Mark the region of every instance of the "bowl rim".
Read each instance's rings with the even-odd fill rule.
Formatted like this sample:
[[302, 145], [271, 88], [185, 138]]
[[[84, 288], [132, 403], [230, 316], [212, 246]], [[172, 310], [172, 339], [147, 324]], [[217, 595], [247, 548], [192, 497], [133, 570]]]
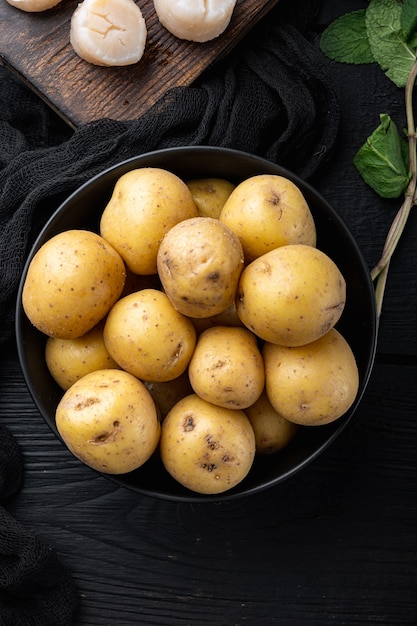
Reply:
[[[167, 147], [139, 154], [117, 162], [97, 173], [73, 190], [51, 214], [39, 231], [27, 255], [19, 283], [16, 302], [15, 319], [15, 329], [17, 350], [20, 367], [27, 387], [38, 411], [53, 433], [64, 443], [56, 428], [47, 417], [46, 410], [41, 398], [36, 392], [32, 382], [23, 339], [21, 333], [23, 319], [26, 317], [22, 305], [22, 292], [26, 276], [31, 260], [36, 252], [46, 240], [45, 235], [54, 224], [58, 216], [78, 197], [86, 190], [103, 178], [131, 168], [132, 164], [169, 155], [191, 155], [196, 154], [217, 156], [221, 153], [229, 158], [241, 159], [245, 161], [255, 161], [259, 168], [275, 169], [294, 182], [302, 184], [303, 191], [308, 192], [322, 203], [343, 232], [362, 269], [366, 283], [364, 287], [368, 294], [374, 294], [369, 300], [372, 331], [369, 353], [365, 370], [361, 374], [360, 388], [354, 402], [350, 408], [347, 417], [343, 416], [331, 424], [333, 432], [307, 456], [277, 477], [266, 480], [257, 485], [234, 489], [218, 494], [201, 494], [187, 490], [182, 494], [172, 494], [125, 483], [122, 475], [106, 474], [92, 468], [92, 471], [118, 485], [145, 496], [178, 502], [212, 502], [229, 501], [259, 493], [271, 488], [288, 479], [307, 467], [329, 447], [353, 421], [354, 416], [366, 390], [373, 368], [376, 354], [378, 334], [378, 324], [375, 295], [371, 275], [358, 244], [345, 220], [311, 184], [284, 167], [263, 157], [236, 149], [217, 146], [193, 145]], [[326, 425], [318, 427], [324, 431]]]

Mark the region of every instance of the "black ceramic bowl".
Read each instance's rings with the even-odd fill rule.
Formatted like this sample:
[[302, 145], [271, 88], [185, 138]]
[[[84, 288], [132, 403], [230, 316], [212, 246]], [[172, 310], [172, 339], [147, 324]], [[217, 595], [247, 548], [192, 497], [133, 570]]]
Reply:
[[41, 245], [57, 233], [74, 228], [85, 228], [97, 230], [101, 212], [109, 199], [117, 179], [128, 170], [144, 166], [165, 168], [186, 179], [197, 177], [222, 177], [237, 183], [245, 178], [262, 173], [279, 174], [291, 179], [303, 192], [309, 204], [315, 220], [318, 235], [317, 246], [329, 255], [339, 267], [347, 282], [347, 298], [345, 310], [337, 327], [351, 345], [357, 361], [360, 375], [360, 388], [354, 404], [344, 416], [329, 425], [313, 427], [302, 427], [290, 445], [283, 451], [274, 455], [257, 457], [249, 474], [244, 481], [230, 491], [214, 496], [199, 495], [184, 488], [170, 477], [156, 456], [139, 469], [124, 475], [107, 477], [118, 484], [142, 494], [180, 501], [211, 501], [229, 500], [260, 491], [277, 484], [303, 469], [337, 438], [351, 420], [367, 385], [374, 359], [376, 344], [376, 312], [373, 286], [368, 269], [355, 241], [344, 222], [326, 201], [310, 186], [288, 171], [263, 159], [237, 151], [212, 147], [186, 147], [161, 150], [135, 157], [105, 171], [82, 186], [60, 206], [42, 230], [30, 254], [22, 277], [17, 300], [16, 329], [19, 359], [26, 382], [34, 401], [45, 420], [58, 437], [54, 416], [62, 392], [49, 374], [44, 357], [45, 337], [32, 326], [22, 310], [21, 295], [28, 264]]

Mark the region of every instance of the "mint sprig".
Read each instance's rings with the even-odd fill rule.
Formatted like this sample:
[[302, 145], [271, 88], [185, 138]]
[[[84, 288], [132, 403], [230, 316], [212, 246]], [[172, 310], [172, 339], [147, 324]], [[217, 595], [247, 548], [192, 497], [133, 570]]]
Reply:
[[416, 34], [417, 26], [417, 19], [416, 2], [413, 0], [403, 0], [402, 4], [401, 19], [401, 26], [404, 36], [406, 40], [410, 40]]
[[417, 77], [417, 0], [370, 0], [367, 8], [344, 15], [331, 24], [323, 33], [320, 44], [322, 51], [332, 60], [349, 64], [377, 63], [391, 81], [399, 88], [405, 88], [405, 104], [407, 123], [406, 139], [402, 137], [388, 114], [380, 114], [380, 124], [354, 156], [354, 165], [366, 183], [381, 197], [394, 198], [404, 195], [404, 200], [393, 221], [387, 236], [381, 257], [370, 273], [375, 285], [375, 290], [378, 320], [380, 317], [390, 262], [403, 232], [411, 210], [417, 203], [417, 184], [416, 127], [414, 122], [412, 97]]
[[370, 275], [375, 282], [376, 279], [376, 291], [377, 313], [379, 318], [381, 314], [383, 300], [389, 265], [394, 252], [398, 244], [407, 222], [411, 210], [417, 203], [417, 168], [416, 143], [417, 135], [413, 112], [413, 102], [412, 98], [417, 76], [417, 61], [415, 61], [410, 72], [405, 89], [405, 102], [407, 121], [407, 130], [409, 162], [410, 175], [409, 180], [404, 196], [404, 200], [393, 221], [385, 242], [381, 258], [372, 270]]
[[408, 144], [406, 139], [401, 136], [393, 120], [386, 114], [381, 114], [379, 125], [366, 141], [354, 157], [353, 162], [364, 180], [380, 196], [386, 198], [398, 198], [403, 194], [409, 182], [411, 175], [409, 171]]
[[[399, 87], [405, 87], [407, 79], [417, 55], [415, 47], [412, 42], [412, 20], [403, 16], [403, 5], [394, 0], [371, 0], [365, 14], [366, 30], [370, 47], [375, 60], [388, 77]], [[414, 9], [417, 13], [417, 0], [413, 0]]]
[[323, 33], [320, 42], [320, 46], [325, 55], [334, 61], [351, 64], [367, 64], [375, 61], [369, 42], [367, 32], [365, 19], [366, 15], [366, 10], [362, 9], [342, 16], [330, 24]]
[[323, 33], [320, 42], [321, 49], [328, 58], [340, 62], [356, 64], [378, 63], [389, 79], [401, 88], [405, 87], [407, 79], [417, 55], [417, 0], [405, 0], [401, 3], [396, 0], [370, 0], [367, 8], [345, 14], [327, 27]]

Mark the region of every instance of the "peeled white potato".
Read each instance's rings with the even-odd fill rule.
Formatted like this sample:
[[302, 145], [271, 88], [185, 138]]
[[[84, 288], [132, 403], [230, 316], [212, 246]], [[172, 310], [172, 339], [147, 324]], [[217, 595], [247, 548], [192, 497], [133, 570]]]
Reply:
[[236, 4], [236, 0], [154, 0], [154, 6], [159, 20], [164, 27], [175, 36], [181, 39], [198, 42], [205, 42], [213, 39], [222, 34], [229, 24]]
[[70, 40], [75, 52], [84, 60], [95, 65], [106, 66], [123, 66], [137, 63], [144, 54], [147, 34], [146, 24], [140, 9], [133, 0], [84, 0], [76, 9], [71, 19]]
[[6, 0], [9, 4], [23, 11], [28, 12], [40, 12], [45, 11], [54, 7], [59, 4], [62, 0]]

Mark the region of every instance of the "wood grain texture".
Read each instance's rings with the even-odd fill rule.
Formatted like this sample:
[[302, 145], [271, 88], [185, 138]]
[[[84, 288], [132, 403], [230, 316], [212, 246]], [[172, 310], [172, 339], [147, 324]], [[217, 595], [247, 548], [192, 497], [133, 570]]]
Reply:
[[236, 626], [267, 624], [374, 625], [395, 626], [414, 624], [417, 613], [417, 536], [415, 532], [417, 516], [417, 463], [414, 444], [417, 438], [415, 368], [378, 364], [356, 421], [330, 449], [298, 476], [263, 494], [231, 503], [213, 504], [176, 504], [139, 496], [116, 486], [75, 460], [49, 430], [35, 410], [21, 376], [13, 349], [2, 357], [0, 369], [0, 423], [11, 428], [25, 455], [25, 482], [21, 491], [6, 507], [26, 527], [58, 551], [59, 557], [72, 570], [81, 602], [74, 624], [81, 626], [188, 624]]
[[[0, 422], [12, 431], [24, 451], [25, 477], [21, 491], [6, 503], [6, 508], [23, 524], [56, 550], [62, 562], [68, 565], [76, 583], [80, 604], [73, 626], [335, 626], [414, 626], [417, 622], [417, 332], [417, 246], [417, 213], [412, 214], [406, 235], [391, 265], [379, 338], [377, 359], [370, 382], [352, 425], [310, 466], [289, 480], [257, 496], [222, 504], [178, 504], [140, 496], [118, 487], [77, 461], [51, 432], [35, 408], [24, 383], [13, 345], [0, 347]], [[330, 161], [312, 182], [348, 223], [370, 267], [376, 261], [398, 202], [380, 200], [361, 180], [352, 163], [353, 155], [377, 124], [379, 113], [389, 112], [402, 129], [404, 125], [403, 94], [374, 66], [356, 67], [322, 61], [333, 78], [340, 98], [342, 117], [338, 143]], [[322, 25], [341, 14], [367, 4], [354, 1], [344, 3], [322, 2]]]
[[203, 71], [222, 55], [227, 54], [255, 23], [277, 4], [278, 0], [238, 0], [229, 27], [220, 37], [203, 44], [183, 41], [174, 37], [160, 25], [153, 7], [153, 0], [138, 0], [137, 4], [141, 9], [148, 28], [148, 38], [144, 56], [138, 64], [126, 67], [99, 67], [86, 63], [75, 54], [69, 41], [70, 21], [77, 4], [74, 0], [63, 0], [55, 9], [37, 14], [21, 12], [3, 0], [0, 4], [0, 57], [5, 65], [16, 72], [73, 127], [101, 118], [124, 120], [137, 118], [156, 102], [169, 88], [191, 84]]

